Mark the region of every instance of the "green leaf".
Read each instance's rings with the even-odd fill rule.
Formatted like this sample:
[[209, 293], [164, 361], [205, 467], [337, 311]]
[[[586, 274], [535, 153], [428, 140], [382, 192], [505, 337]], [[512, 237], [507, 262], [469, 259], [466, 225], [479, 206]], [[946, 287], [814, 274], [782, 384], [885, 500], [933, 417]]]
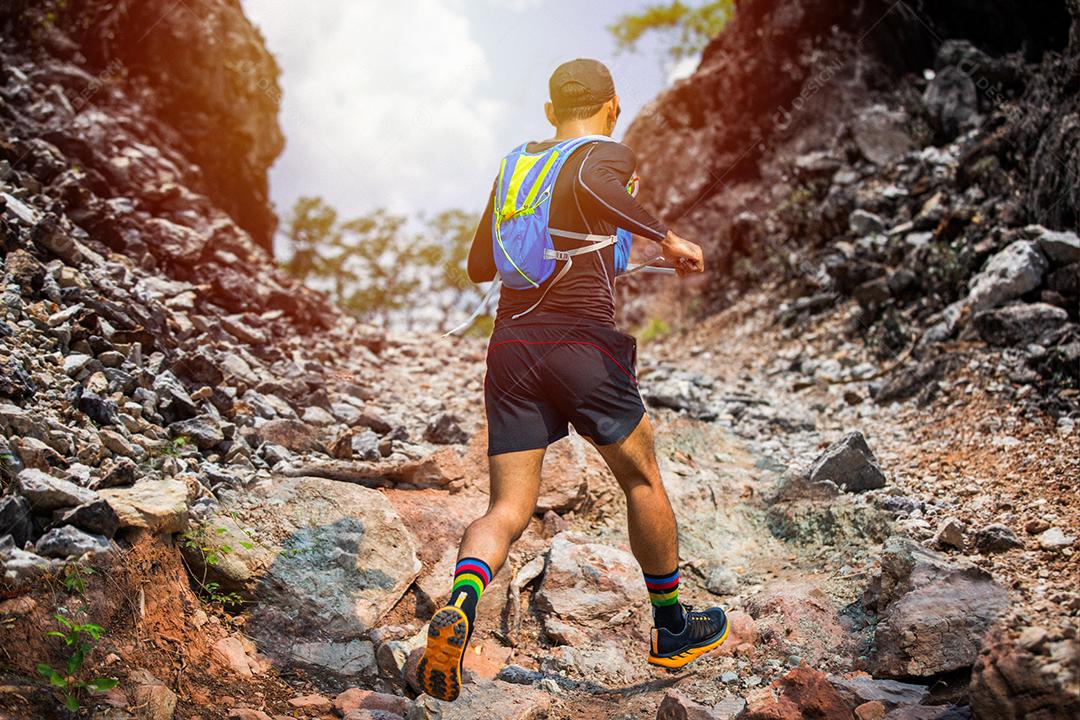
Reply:
[[118, 683], [118, 679], [106, 678], [97, 678], [86, 683], [86, 687], [92, 692], [97, 693], [104, 692], [115, 687]]
[[80, 706], [77, 697], [73, 694], [67, 694], [65, 697], [65, 707], [69, 710], [73, 712], [77, 712]]
[[63, 684], [63, 679], [55, 669], [50, 664], [41, 663], [36, 665], [37, 671], [52, 682], [55, 678], [59, 678]]
[[240, 544], [244, 549], [251, 550], [254, 546], [254, 544], [250, 542], [242, 541], [241, 540]]
[[67, 635], [58, 631], [50, 631], [45, 634], [48, 636], [54, 636], [66, 639]]

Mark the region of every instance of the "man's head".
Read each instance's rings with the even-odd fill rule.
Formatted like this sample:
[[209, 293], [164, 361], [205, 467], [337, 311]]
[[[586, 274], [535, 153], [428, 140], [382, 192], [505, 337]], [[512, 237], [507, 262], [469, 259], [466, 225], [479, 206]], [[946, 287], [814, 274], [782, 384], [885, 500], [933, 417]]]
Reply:
[[620, 112], [619, 101], [610, 72], [601, 62], [591, 59], [578, 58], [564, 63], [557, 67], [549, 81], [550, 102], [545, 103], [545, 113], [550, 123], [557, 128], [571, 128], [579, 133], [611, 135]]

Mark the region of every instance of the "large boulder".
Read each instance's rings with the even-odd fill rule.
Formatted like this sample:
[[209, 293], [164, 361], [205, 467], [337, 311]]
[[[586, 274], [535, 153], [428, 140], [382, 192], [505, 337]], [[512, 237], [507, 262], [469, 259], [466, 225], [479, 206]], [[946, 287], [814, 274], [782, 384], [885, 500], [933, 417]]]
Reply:
[[870, 668], [875, 676], [898, 678], [928, 677], [968, 667], [975, 661], [990, 625], [1008, 608], [1008, 594], [986, 571], [963, 559], [951, 561], [941, 554], [923, 548], [909, 538], [896, 536], [887, 541], [881, 559], [881, 574], [866, 598], [880, 615], [870, 656]]
[[[274, 659], [309, 666], [317, 672], [336, 674], [374, 673], [374, 651], [365, 637], [383, 615], [393, 607], [420, 571], [415, 542], [386, 498], [377, 491], [357, 485], [314, 477], [275, 478], [248, 489], [221, 491], [222, 506], [193, 532], [196, 541], [184, 549], [188, 561], [200, 574], [205, 567], [208, 578], [252, 601], [250, 632]], [[217, 552], [217, 563], [207, 565], [202, 547], [219, 548], [226, 545], [230, 552]]]
[[816, 585], [775, 581], [747, 600], [746, 609], [756, 622], [759, 645], [765, 647], [776, 657], [798, 655], [811, 665], [817, 665], [837, 656], [855, 653], [855, 639], [846, 628], [835, 603]]
[[976, 720], [1051, 720], [1080, 717], [1080, 644], [1075, 639], [1049, 643], [1030, 651], [1022, 648], [1003, 631], [985, 646], [974, 664], [968, 697]]
[[626, 622], [634, 610], [643, 618], [646, 592], [637, 562], [629, 552], [603, 544], [591, 542], [570, 532], [562, 532], [553, 539], [545, 573], [535, 601], [543, 619], [545, 631], [549, 637], [558, 642], [571, 645], [588, 645], [596, 634], [609, 631], [609, 626]]

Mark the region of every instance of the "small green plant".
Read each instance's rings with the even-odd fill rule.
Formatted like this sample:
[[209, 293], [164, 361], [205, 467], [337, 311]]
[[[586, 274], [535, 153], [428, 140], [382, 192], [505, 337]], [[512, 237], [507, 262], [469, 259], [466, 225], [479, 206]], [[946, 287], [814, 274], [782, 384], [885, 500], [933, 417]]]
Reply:
[[58, 613], [55, 617], [64, 631], [49, 631], [46, 636], [60, 637], [71, 650], [71, 654], [62, 673], [47, 663], [39, 663], [36, 667], [37, 671], [47, 679], [51, 685], [59, 689], [63, 695], [65, 708], [76, 713], [80, 707], [79, 697], [84, 690], [93, 693], [102, 693], [116, 686], [118, 680], [110, 678], [96, 678], [89, 680], [82, 680], [79, 676], [86, 657], [105, 632], [102, 627], [94, 624], [77, 624]]
[[154, 452], [160, 456], [167, 457], [180, 457], [190, 444], [190, 440], [185, 436], [180, 436], [170, 441], [154, 447]]
[[64, 576], [63, 583], [66, 590], [70, 593], [76, 593], [82, 595], [85, 591], [85, 580], [95, 572], [92, 568], [76, 562], [72, 562], [67, 564], [64, 569]]
[[651, 317], [646, 322], [635, 334], [640, 342], [644, 344], [650, 342], [670, 333], [671, 331], [670, 325], [663, 319]]
[[[225, 556], [233, 552], [233, 547], [224, 543], [211, 543], [207, 525], [194, 526], [180, 535], [183, 547], [198, 554], [202, 561], [202, 572], [197, 575], [187, 563], [186, 558], [184, 561], [191, 576], [196, 582], [205, 598], [210, 602], [225, 606], [239, 605], [244, 600], [237, 592], [222, 593], [219, 583], [206, 580], [209, 567], [218, 565]], [[222, 535], [228, 531], [223, 527], [217, 527], [212, 529], [215, 535]], [[254, 542], [241, 541], [240, 545], [249, 550], [254, 547]], [[251, 537], [245, 529], [244, 533]]]

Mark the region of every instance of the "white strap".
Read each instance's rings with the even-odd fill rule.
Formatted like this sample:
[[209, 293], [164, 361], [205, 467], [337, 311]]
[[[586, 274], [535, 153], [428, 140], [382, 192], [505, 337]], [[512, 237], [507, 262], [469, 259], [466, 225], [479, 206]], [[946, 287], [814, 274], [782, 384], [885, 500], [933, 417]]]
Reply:
[[589, 233], [581, 233], [570, 231], [548, 228], [551, 235], [584, 242], [598, 243], [603, 242], [610, 243], [617, 239], [617, 235], [601, 235]]
[[461, 324], [447, 332], [441, 337], [445, 338], [453, 334], [456, 334], [468, 328], [479, 316], [489, 303], [491, 299], [498, 296], [501, 285], [501, 280], [497, 273], [491, 285], [472, 314]]
[[525, 310], [512, 316], [511, 319], [516, 319], [530, 312], [540, 305], [546, 295], [550, 290], [570, 269], [572, 265], [572, 259], [570, 255], [565, 255], [565, 264], [545, 289], [540, 298], [531, 306]]

